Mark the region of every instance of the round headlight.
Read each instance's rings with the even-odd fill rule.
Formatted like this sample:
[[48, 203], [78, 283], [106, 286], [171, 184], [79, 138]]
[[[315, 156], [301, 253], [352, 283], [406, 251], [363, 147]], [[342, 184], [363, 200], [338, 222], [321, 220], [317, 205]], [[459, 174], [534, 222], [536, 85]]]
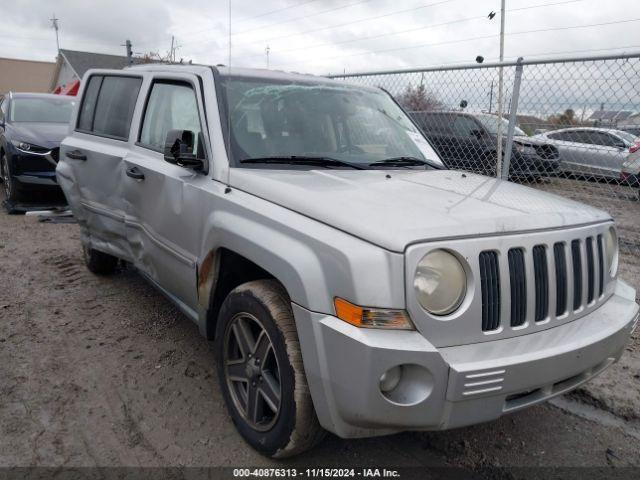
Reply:
[[614, 227], [610, 227], [605, 236], [605, 244], [607, 260], [607, 264], [609, 268], [609, 273], [612, 278], [616, 275], [618, 266], [618, 239], [617, 234]]
[[435, 315], [447, 315], [456, 310], [462, 302], [466, 293], [466, 275], [463, 266], [455, 256], [444, 250], [434, 250], [423, 257], [417, 266], [414, 281], [414, 286], [419, 303], [429, 312]]

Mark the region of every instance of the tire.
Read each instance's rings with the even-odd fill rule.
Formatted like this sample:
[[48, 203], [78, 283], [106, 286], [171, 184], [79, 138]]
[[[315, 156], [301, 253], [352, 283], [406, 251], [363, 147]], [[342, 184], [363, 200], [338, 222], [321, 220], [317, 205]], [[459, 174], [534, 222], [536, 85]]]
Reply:
[[[246, 283], [233, 290], [223, 302], [217, 322], [215, 348], [218, 377], [225, 402], [233, 422], [244, 440], [261, 454], [274, 458], [282, 458], [295, 455], [311, 448], [321, 440], [325, 432], [318, 422], [305, 376], [299, 342], [289, 297], [283, 287], [276, 280], [259, 280]], [[279, 391], [280, 397], [274, 394]]]
[[118, 266], [118, 258], [83, 245], [83, 255], [87, 268], [93, 273], [99, 275], [109, 275], [114, 273]]
[[5, 200], [10, 204], [20, 201], [20, 197], [18, 189], [14, 179], [11, 173], [6, 155], [4, 152], [0, 158], [0, 173], [2, 178]]

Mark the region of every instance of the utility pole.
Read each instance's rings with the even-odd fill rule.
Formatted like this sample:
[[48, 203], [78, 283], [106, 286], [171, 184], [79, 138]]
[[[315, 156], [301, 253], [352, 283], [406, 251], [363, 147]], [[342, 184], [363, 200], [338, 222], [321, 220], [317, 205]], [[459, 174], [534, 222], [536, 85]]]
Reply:
[[126, 48], [126, 55], [128, 60], [128, 64], [129, 66], [133, 65], [133, 60], [132, 45], [131, 40], [127, 39], [124, 45]]
[[269, 69], [269, 62], [270, 48], [268, 44], [265, 49], [266, 57], [266, 68]]
[[55, 31], [56, 38], [56, 42], [58, 54], [59, 54], [60, 49], [59, 40], [59, 30], [58, 17], [57, 19], [54, 12], [53, 17], [53, 18], [50, 19], [51, 23], [52, 21], [52, 26]]
[[498, 102], [498, 117], [497, 140], [497, 153], [496, 178], [501, 178], [502, 174], [502, 159], [503, 147], [502, 143], [503, 135], [502, 129], [504, 104], [503, 91], [504, 75], [502, 63], [504, 59], [504, 41], [505, 19], [505, 0], [501, 0], [501, 16], [500, 39], [500, 50], [499, 57], [500, 65], [499, 69]]
[[170, 63], [175, 63], [175, 47], [174, 49], [175, 42], [175, 38], [172, 34], [170, 53], [169, 58]]

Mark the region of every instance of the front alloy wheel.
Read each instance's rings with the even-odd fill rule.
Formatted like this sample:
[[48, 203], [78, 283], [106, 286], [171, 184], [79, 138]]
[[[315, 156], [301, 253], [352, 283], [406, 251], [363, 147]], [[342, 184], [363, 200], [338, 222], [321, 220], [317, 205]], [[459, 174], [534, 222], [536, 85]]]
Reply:
[[249, 313], [239, 313], [232, 319], [227, 328], [224, 346], [225, 377], [234, 405], [248, 424], [257, 431], [268, 431], [277, 420], [280, 412], [281, 398], [281, 391], [280, 372], [277, 359], [275, 355], [272, 343], [266, 330], [258, 319]]
[[312, 447], [322, 438], [324, 432], [317, 419], [302, 363], [301, 349], [298, 337], [290, 299], [282, 285], [272, 278], [247, 282], [233, 289], [222, 304], [217, 320], [215, 342], [216, 364], [219, 382], [228, 411], [238, 431], [248, 443], [262, 454], [275, 458], [280, 458], [295, 455]]

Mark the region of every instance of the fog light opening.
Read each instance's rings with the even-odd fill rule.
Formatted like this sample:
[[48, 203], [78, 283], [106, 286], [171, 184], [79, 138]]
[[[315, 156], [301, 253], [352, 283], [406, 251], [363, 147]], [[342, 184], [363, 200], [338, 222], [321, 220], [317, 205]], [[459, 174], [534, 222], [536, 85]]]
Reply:
[[380, 379], [380, 390], [383, 392], [389, 392], [395, 389], [399, 383], [401, 379], [402, 374], [402, 370], [401, 366], [396, 366], [383, 373]]
[[429, 370], [422, 366], [414, 364], [402, 364], [391, 368], [381, 375], [379, 382], [380, 394], [390, 403], [401, 406], [408, 406], [415, 405], [424, 401], [429, 397], [434, 387], [434, 380], [433, 376]]

